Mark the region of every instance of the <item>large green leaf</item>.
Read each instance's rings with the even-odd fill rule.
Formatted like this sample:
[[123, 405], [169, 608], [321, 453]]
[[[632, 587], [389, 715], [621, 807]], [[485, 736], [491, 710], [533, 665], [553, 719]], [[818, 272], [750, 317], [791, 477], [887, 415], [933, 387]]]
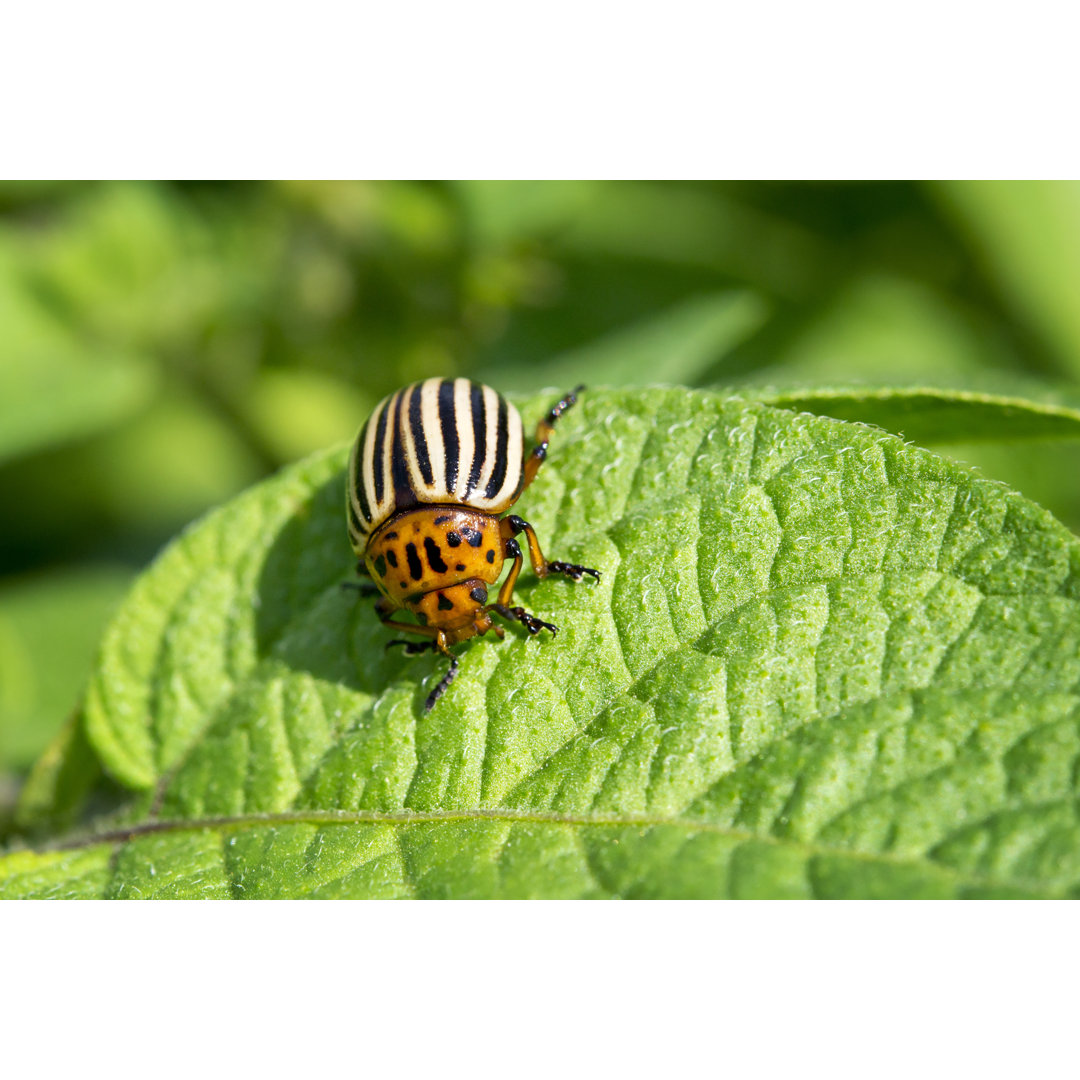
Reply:
[[874, 424], [924, 445], [935, 447], [955, 460], [977, 467], [982, 474], [1010, 485], [1050, 510], [1074, 532], [1080, 533], [1080, 490], [1074, 480], [1074, 471], [1080, 459], [1080, 414], [1074, 391], [1048, 387], [1030, 380], [992, 378], [996, 390], [911, 386], [788, 387], [784, 388], [740, 386], [739, 396], [786, 408]]
[[557, 639], [479, 640], [466, 647], [459, 677], [430, 715], [420, 705], [443, 665], [390, 652], [371, 606], [339, 588], [351, 569], [341, 512], [344, 448], [306, 461], [245, 494], [179, 538], [140, 580], [106, 636], [81, 727], [38, 768], [23, 820], [46, 822], [80, 784], [93, 786], [93, 758], [132, 793], [127, 804], [83, 833], [0, 859], [0, 889], [9, 896], [911, 896], [1067, 895], [1080, 885], [1075, 759], [1080, 748], [1080, 544], [1046, 513], [1017, 495], [879, 430], [684, 390], [593, 392], [563, 421], [547, 467], [520, 505], [551, 553], [601, 567], [602, 586], [524, 579], [522, 602], [563, 627]]
[[987, 440], [997, 442], [1024, 439], [1080, 438], [1080, 408], [1073, 405], [1012, 394], [922, 386], [848, 387], [739, 388], [742, 395], [780, 407], [874, 424], [917, 442], [942, 444]]

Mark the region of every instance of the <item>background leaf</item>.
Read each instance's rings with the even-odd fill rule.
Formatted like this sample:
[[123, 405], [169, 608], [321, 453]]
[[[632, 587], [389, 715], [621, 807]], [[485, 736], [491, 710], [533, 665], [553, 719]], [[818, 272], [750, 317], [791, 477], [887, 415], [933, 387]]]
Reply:
[[[1019, 496], [879, 430], [681, 390], [593, 392], [563, 421], [547, 467], [520, 507], [552, 553], [590, 562], [605, 571], [601, 587], [526, 579], [522, 602], [563, 626], [557, 640], [476, 641], [463, 650], [461, 675], [428, 717], [419, 706], [440, 666], [383, 652], [386, 636], [369, 607], [339, 589], [351, 566], [340, 510], [345, 449], [316, 457], [251, 490], [178, 539], [140, 580], [107, 634], [80, 728], [37, 773], [38, 797], [64, 769], [85, 771], [86, 748], [129, 793], [124, 803], [56, 850], [18, 851], [0, 860], [4, 895], [224, 896], [885, 896], [1067, 895], [1080, 883], [1074, 770], [1080, 668], [1080, 545], [1048, 515]], [[88, 796], [106, 802], [117, 793], [90, 778]], [[545, 395], [524, 404], [530, 418], [549, 403]]]
[[775, 406], [876, 425], [922, 444], [945, 444], [989, 440], [999, 442], [1026, 439], [1080, 438], [1080, 408], [1068, 404], [1035, 400], [1029, 397], [979, 391], [916, 386], [862, 387], [803, 387], [753, 391], [753, 398]]
[[107, 346], [88, 355], [65, 327], [52, 316], [17, 279], [10, 253], [0, 248], [0, 325], [4, 326], [0, 346], [0, 464], [48, 447], [67, 443], [96, 432], [132, 415], [150, 398], [155, 384], [152, 372], [138, 358]]
[[984, 266], [1006, 304], [1028, 322], [1057, 356], [1064, 371], [1080, 377], [1080, 313], [1075, 302], [1075, 284], [1080, 272], [1080, 181], [1042, 182], [967, 181], [938, 184], [935, 193], [949, 213], [967, 230]]

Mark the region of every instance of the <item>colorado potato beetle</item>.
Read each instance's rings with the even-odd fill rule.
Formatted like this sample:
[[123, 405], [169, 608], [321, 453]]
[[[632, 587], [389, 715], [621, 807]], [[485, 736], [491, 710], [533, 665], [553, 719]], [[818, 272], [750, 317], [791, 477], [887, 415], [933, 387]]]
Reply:
[[[383, 400], [361, 428], [351, 451], [347, 482], [348, 534], [361, 573], [368, 576], [380, 595], [374, 608], [385, 626], [428, 639], [423, 641], [391, 641], [413, 655], [431, 650], [450, 658], [450, 668], [424, 702], [428, 712], [455, 678], [458, 662], [449, 647], [491, 630], [501, 639], [505, 632], [491, 616], [520, 622], [530, 634], [559, 629], [511, 602], [524, 558], [516, 537], [524, 532], [532, 567], [540, 579], [556, 573], [580, 582], [585, 574], [599, 580], [599, 572], [586, 566], [545, 559], [532, 525], [508, 511], [533, 480], [546, 456], [555, 423], [576, 401], [580, 386], [555, 404], [537, 426], [533, 449], [525, 454], [521, 414], [492, 388], [464, 379], [433, 378], [404, 387]], [[494, 602], [488, 602], [489, 587], [497, 583], [506, 559], [514, 560]], [[392, 616], [402, 610], [413, 613], [418, 624], [396, 621]]]

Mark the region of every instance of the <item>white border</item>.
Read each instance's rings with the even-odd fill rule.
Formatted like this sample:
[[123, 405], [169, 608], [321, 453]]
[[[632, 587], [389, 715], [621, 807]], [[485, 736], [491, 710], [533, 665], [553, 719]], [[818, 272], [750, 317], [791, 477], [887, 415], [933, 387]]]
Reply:
[[113, 1073], [162, 1077], [291, 1076], [542, 1077], [657, 1076], [1000, 1077], [1057, 1075], [1074, 1056], [1072, 983], [1076, 966], [1075, 909], [1068, 903], [496, 903], [12, 903], [0, 906], [5, 930], [3, 997], [5, 1074], [63, 1076]]
[[200, 0], [150, 5], [106, 0], [92, 5], [40, 0], [7, 13], [0, 53], [0, 93], [6, 109], [0, 173], [9, 177], [418, 177], [881, 178], [943, 176], [1038, 177], [1076, 175], [1074, 40], [1065, 7], [1035, 0], [1017, 9], [941, 0], [899, 3], [759, 1], [753, 4], [576, 0], [524, 5], [489, 2], [383, 4], [312, 1], [303, 5]]

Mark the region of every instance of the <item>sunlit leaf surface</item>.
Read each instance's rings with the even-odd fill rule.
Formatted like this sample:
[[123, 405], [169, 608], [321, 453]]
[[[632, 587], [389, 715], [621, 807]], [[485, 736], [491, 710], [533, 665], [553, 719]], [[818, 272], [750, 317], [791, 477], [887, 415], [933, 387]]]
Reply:
[[[535, 524], [550, 555], [588, 562], [604, 571], [600, 587], [524, 577], [521, 602], [563, 628], [556, 639], [477, 640], [462, 648], [461, 674], [430, 715], [421, 705], [442, 664], [392, 653], [370, 605], [339, 587], [352, 571], [341, 508], [345, 447], [305, 461], [247, 492], [181, 536], [140, 579], [106, 636], [80, 727], [37, 768], [23, 816], [28, 825], [111, 800], [118, 808], [83, 820], [74, 833], [0, 858], [0, 893], [9, 896], [818, 897], [1068, 895], [1080, 884], [1080, 829], [1076, 823], [1077, 685], [1080, 678], [1080, 545], [1058, 522], [1023, 498], [880, 430], [688, 390], [593, 391], [563, 420], [545, 470], [516, 510]], [[549, 404], [539, 397], [523, 404], [528, 418]]]

